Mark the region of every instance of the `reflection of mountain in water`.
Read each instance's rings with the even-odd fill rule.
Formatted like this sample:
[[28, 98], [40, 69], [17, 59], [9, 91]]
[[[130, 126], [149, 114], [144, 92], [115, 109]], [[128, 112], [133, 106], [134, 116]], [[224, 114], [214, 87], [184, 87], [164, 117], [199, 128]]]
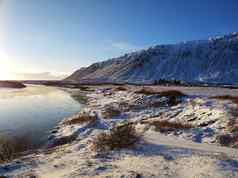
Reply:
[[43, 95], [48, 95], [54, 92], [59, 92], [54, 88], [50, 87], [40, 86], [28, 85], [28, 87], [21, 89], [0, 89], [0, 99], [6, 99], [16, 97], [30, 96]]

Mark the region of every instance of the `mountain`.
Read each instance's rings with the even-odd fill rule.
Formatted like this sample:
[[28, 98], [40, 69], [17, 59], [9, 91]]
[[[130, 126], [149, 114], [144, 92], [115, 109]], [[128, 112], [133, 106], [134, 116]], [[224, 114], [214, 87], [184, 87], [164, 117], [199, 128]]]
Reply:
[[110, 82], [123, 83], [127, 82], [132, 83], [152, 83], [156, 80], [162, 79], [169, 80], [178, 80], [188, 82], [226, 83], [231, 84], [238, 84], [238, 31], [224, 36], [212, 38], [205, 40], [192, 41], [175, 44], [163, 45], [158, 45], [145, 50], [135, 52], [116, 58], [110, 59], [106, 61], [92, 64], [88, 67], [82, 68], [73, 73], [72, 75], [65, 79], [65, 81], [84, 83], [101, 83]]

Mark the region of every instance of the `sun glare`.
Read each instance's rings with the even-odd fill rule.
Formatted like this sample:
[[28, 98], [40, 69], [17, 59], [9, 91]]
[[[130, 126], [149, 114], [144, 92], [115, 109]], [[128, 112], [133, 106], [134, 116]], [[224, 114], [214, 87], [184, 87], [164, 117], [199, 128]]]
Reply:
[[7, 69], [0, 68], [0, 80], [9, 80], [13, 79], [11, 74], [12, 73], [6, 70]]

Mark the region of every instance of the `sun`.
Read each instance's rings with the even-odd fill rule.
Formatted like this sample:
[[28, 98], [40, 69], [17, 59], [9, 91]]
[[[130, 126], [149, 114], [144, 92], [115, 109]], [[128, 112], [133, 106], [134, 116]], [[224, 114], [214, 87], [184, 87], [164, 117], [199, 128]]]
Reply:
[[0, 80], [9, 80], [13, 79], [12, 76], [11, 72], [3, 68], [0, 68]]

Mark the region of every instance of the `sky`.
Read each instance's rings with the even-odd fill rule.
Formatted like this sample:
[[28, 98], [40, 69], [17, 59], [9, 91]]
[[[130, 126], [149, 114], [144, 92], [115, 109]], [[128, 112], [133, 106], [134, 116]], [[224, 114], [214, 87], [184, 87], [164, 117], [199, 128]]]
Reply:
[[167, 44], [198, 39], [207, 39], [210, 37], [230, 33], [238, 30], [238, 0], [0, 0], [0, 79], [60, 79], [78, 69], [89, 65], [93, 63], [122, 55], [126, 53], [159, 44]]

